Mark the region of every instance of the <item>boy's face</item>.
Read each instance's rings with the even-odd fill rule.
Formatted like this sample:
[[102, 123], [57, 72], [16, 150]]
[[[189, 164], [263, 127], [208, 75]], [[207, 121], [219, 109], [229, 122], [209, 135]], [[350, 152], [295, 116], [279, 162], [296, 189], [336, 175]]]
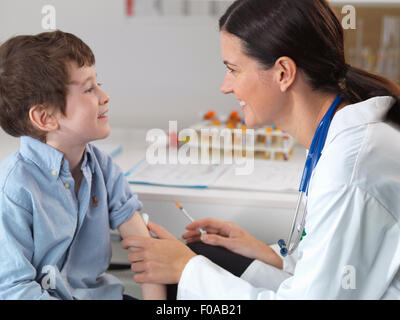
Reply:
[[85, 66], [79, 68], [76, 63], [71, 63], [67, 66], [70, 78], [70, 82], [66, 99], [66, 103], [65, 116], [58, 115], [59, 126], [64, 137], [74, 144], [85, 144], [91, 141], [106, 138], [110, 133], [110, 129], [109, 122], [107, 117], [109, 97], [99, 86], [97, 82], [96, 72], [94, 66], [89, 67]]

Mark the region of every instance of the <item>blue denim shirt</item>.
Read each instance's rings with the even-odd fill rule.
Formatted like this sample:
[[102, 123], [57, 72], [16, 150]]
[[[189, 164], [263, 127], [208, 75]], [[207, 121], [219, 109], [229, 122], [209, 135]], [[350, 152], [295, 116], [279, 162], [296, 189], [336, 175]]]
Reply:
[[82, 164], [83, 177], [77, 198], [74, 191], [74, 181], [69, 169], [68, 162], [61, 152], [46, 144], [29, 137], [22, 137], [19, 151], [15, 152], [0, 163], [0, 299], [122, 299], [123, 285], [118, 279], [105, 273], [110, 263], [111, 253], [110, 228], [115, 229], [130, 218], [134, 212], [141, 209], [142, 205], [135, 194], [131, 192], [129, 185], [119, 167], [113, 163], [112, 159], [90, 144], [87, 145]]

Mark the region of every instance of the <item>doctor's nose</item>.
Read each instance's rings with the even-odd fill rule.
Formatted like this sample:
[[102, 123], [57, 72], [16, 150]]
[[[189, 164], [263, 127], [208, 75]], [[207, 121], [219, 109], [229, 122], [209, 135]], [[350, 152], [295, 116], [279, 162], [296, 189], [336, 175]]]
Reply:
[[233, 81], [229, 73], [226, 73], [225, 77], [222, 84], [221, 83], [220, 91], [224, 94], [234, 93], [233, 92]]

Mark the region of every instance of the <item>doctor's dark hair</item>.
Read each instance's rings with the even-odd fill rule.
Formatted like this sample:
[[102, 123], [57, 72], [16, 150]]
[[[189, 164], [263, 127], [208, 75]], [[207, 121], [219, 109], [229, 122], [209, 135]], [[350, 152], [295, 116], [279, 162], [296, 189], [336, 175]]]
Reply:
[[219, 20], [220, 31], [225, 31], [241, 39], [245, 54], [255, 59], [266, 69], [273, 67], [277, 59], [282, 56], [290, 57], [303, 72], [312, 89], [332, 93], [341, 93], [347, 102], [353, 104], [377, 96], [392, 96], [397, 100], [387, 114], [384, 120], [400, 125], [400, 86], [394, 82], [378, 75], [348, 65], [345, 60], [343, 33], [343, 28], [333, 10], [325, 0], [236, 0]]
[[35, 35], [24, 35], [12, 37], [0, 46], [0, 125], [6, 133], [16, 137], [27, 135], [45, 142], [46, 134], [34, 126], [29, 117], [30, 107], [37, 105], [43, 105], [43, 107], [61, 111], [65, 116], [67, 89], [70, 79], [68, 72], [67, 63], [74, 62], [80, 67], [95, 65], [95, 58], [90, 48], [80, 39], [72, 34], [57, 30], [52, 32], [46, 32]]

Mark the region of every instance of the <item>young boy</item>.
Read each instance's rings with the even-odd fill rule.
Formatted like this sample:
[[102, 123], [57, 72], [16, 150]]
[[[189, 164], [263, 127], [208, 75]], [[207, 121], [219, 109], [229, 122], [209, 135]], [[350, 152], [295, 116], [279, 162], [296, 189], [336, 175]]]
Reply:
[[[110, 128], [107, 116], [109, 97], [99, 86], [96, 79], [94, 55], [88, 46], [72, 34], [56, 31], [32, 36], [18, 36], [10, 39], [0, 46], [0, 126], [10, 135], [21, 138], [21, 148], [0, 163], [0, 299], [123, 299], [123, 286], [119, 280], [106, 273], [111, 257], [110, 228], [119, 230], [123, 238], [134, 235], [151, 236], [138, 212], [143, 206], [132, 191], [119, 168], [110, 158], [88, 142], [108, 137]], [[143, 299], [166, 299], [165, 285], [142, 284]]]

